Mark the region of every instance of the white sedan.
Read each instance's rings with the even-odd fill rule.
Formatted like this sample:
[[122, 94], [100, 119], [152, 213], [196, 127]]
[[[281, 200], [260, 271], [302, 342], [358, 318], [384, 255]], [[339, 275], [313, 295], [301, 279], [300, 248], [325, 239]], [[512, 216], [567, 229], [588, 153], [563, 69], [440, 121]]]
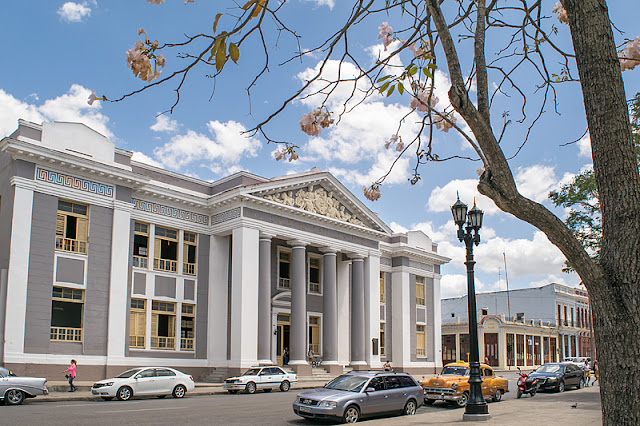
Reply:
[[101, 397], [105, 400], [110, 400], [115, 397], [122, 401], [130, 400], [133, 396], [146, 396], [155, 395], [161, 397], [171, 395], [176, 398], [180, 398], [184, 397], [186, 393], [192, 391], [195, 387], [193, 377], [171, 368], [163, 367], [140, 367], [125, 371], [116, 377], [99, 381], [92, 386], [92, 394]]
[[249, 368], [242, 376], [233, 377], [226, 379], [222, 387], [230, 393], [234, 394], [241, 390], [251, 394], [256, 392], [256, 390], [263, 390], [269, 392], [273, 389], [279, 388], [283, 392], [287, 392], [293, 384], [297, 384], [297, 378], [296, 374], [286, 372], [277, 366], [266, 366], [262, 367]]

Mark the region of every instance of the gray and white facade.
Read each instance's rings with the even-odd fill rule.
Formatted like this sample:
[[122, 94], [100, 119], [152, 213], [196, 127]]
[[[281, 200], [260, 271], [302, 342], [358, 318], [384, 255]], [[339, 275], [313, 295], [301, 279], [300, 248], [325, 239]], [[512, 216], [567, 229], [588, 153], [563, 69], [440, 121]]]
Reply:
[[269, 179], [243, 172], [210, 183], [131, 160], [132, 153], [115, 147], [107, 138], [82, 124], [58, 122], [36, 124], [20, 120], [17, 131], [0, 141], [0, 362], [20, 374], [57, 376], [72, 357], [78, 361], [81, 380], [104, 378], [131, 366], [165, 364], [192, 373], [200, 380], [213, 380], [257, 364], [282, 363], [283, 348], [289, 347], [289, 365], [301, 375], [311, 374], [308, 349], [323, 358], [322, 367], [335, 374], [347, 366], [358, 369], [379, 367], [388, 359], [397, 370], [428, 373], [441, 365], [440, 267], [450, 260], [437, 253], [437, 245], [421, 232], [395, 233], [329, 173], [314, 169], [309, 172]]

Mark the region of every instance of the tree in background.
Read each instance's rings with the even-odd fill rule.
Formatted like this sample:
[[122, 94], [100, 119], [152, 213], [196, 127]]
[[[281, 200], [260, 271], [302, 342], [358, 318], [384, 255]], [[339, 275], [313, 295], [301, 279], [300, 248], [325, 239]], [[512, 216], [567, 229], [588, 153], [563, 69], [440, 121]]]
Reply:
[[[327, 23], [327, 39], [306, 52], [298, 46], [299, 35], [286, 18], [287, 1], [251, 0], [227, 13], [212, 16], [212, 32], [192, 35], [177, 43], [162, 44], [149, 40], [144, 29], [138, 30], [142, 38], [127, 53], [128, 64], [135, 76], [149, 84], [115, 101], [119, 101], [153, 87], [175, 82], [176, 100], [170, 111], [178, 104], [183, 83], [196, 69], [206, 69], [214, 80], [223, 78], [233, 62], [238, 64], [250, 44], [262, 46], [262, 57], [251, 56], [251, 65], [258, 65], [254, 79], [245, 87], [249, 94], [268, 72], [278, 51], [270, 42], [288, 37], [298, 48], [284, 64], [306, 55], [321, 56], [320, 64], [299, 89], [283, 100], [279, 107], [250, 130], [275, 143], [268, 130], [271, 121], [295, 100], [315, 98], [318, 106], [300, 119], [300, 130], [314, 137], [372, 96], [404, 96], [412, 110], [385, 143], [400, 155], [411, 155], [415, 166], [411, 182], [420, 180], [419, 167], [429, 161], [445, 160], [433, 149], [434, 131], [458, 131], [475, 150], [474, 160], [480, 161], [478, 191], [490, 198], [502, 210], [540, 229], [561, 250], [590, 293], [601, 377], [603, 420], [606, 425], [640, 425], [640, 390], [635, 376], [640, 369], [640, 180], [621, 71], [632, 69], [640, 63], [640, 37], [622, 41], [618, 52], [605, 0], [563, 0], [554, 6], [540, 0], [353, 0], [346, 16], [335, 16], [336, 28]], [[555, 87], [573, 82], [581, 85], [593, 157], [593, 174], [601, 218], [601, 244], [597, 262], [570, 228], [544, 206], [523, 196], [517, 189], [504, 147], [522, 146], [528, 141], [531, 129], [540, 119], [546, 107], [556, 109]], [[357, 29], [375, 22], [385, 51], [372, 65], [364, 65], [349, 37]], [[507, 114], [490, 115], [495, 96], [507, 91], [514, 95], [512, 102], [521, 117], [514, 124]], [[446, 68], [451, 83], [447, 102], [436, 97], [435, 89], [447, 83], [434, 71]], [[569, 26], [574, 51], [564, 49], [556, 28], [557, 21]], [[339, 111], [329, 111], [328, 100], [347, 87], [347, 97]], [[387, 174], [363, 190], [367, 199], [377, 199]], [[295, 160], [297, 145], [285, 142], [275, 158]], [[180, 50], [181, 65], [164, 76], [159, 68], [169, 68], [171, 50]], [[403, 125], [419, 116], [419, 129], [403, 139]], [[487, 34], [504, 44], [495, 50], [487, 43]], [[522, 132], [505, 132], [508, 126], [523, 125]], [[398, 64], [400, 56], [410, 58], [408, 65]], [[337, 64], [337, 72], [328, 76], [327, 70]], [[107, 98], [93, 94], [89, 101]], [[526, 135], [518, 142], [515, 133]], [[159, 5], [165, 0], [147, 0]], [[475, 99], [469, 99], [474, 87]]]

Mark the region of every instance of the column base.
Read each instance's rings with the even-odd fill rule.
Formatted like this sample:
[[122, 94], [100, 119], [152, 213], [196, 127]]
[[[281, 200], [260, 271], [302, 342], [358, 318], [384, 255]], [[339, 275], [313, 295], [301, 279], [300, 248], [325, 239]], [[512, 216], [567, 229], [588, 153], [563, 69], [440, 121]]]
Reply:
[[463, 421], [487, 421], [491, 419], [491, 415], [489, 414], [465, 414], [467, 413], [463, 414]]
[[312, 368], [308, 363], [292, 364], [291, 362], [287, 365], [292, 369], [293, 369], [297, 376], [312, 376]]
[[354, 361], [356, 362], [352, 362], [349, 366], [350, 367], [355, 371], [365, 371], [370, 369], [370, 366], [363, 361]]
[[262, 366], [269, 365], [274, 365], [274, 363], [273, 361], [269, 359], [264, 359], [266, 360], [260, 360], [258, 361], [258, 365]]
[[343, 372], [343, 366], [339, 364], [328, 364], [322, 363], [321, 366], [323, 368], [331, 375], [334, 376], [338, 376], [342, 374]]

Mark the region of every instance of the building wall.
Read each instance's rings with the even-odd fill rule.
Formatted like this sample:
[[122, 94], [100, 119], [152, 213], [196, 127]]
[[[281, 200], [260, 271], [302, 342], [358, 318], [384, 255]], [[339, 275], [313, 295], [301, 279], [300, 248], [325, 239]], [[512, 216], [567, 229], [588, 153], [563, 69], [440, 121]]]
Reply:
[[208, 339], [207, 330], [209, 306], [208, 307], [209, 293], [209, 276], [210, 240], [210, 236], [202, 234], [198, 234], [197, 273], [197, 281], [196, 288], [197, 298], [195, 328], [195, 355], [197, 359], [206, 359], [207, 355]]

